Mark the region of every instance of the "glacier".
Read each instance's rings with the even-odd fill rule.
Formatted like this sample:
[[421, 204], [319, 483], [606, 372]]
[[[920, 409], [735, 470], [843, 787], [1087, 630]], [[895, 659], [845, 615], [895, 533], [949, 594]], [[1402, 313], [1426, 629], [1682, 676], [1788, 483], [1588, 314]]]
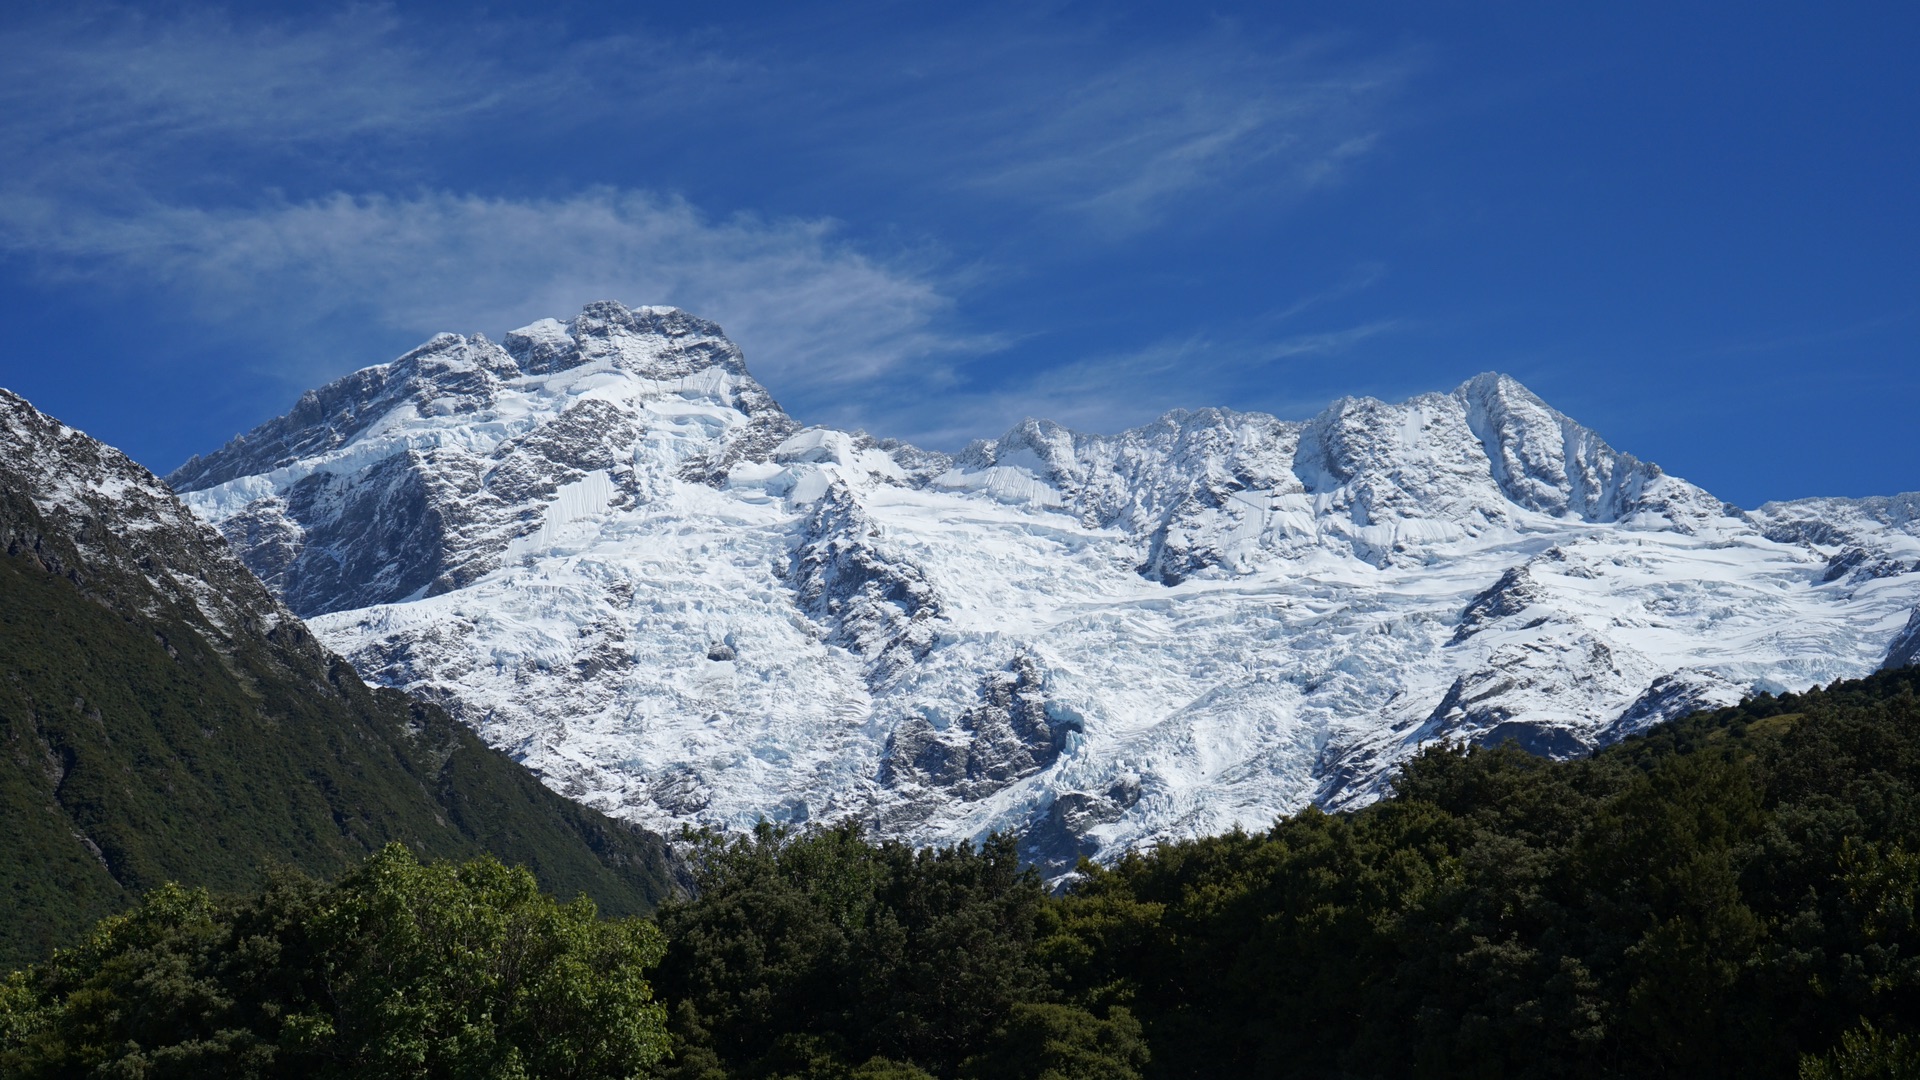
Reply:
[[1178, 411], [1119, 435], [1091, 435], [1033, 419], [953, 455], [800, 423], [780, 409], [718, 326], [677, 309], [595, 302], [569, 321], [544, 320], [493, 341], [450, 334], [304, 395], [290, 412], [177, 469], [167, 480], [289, 607], [370, 680], [427, 695], [573, 799], [655, 829], [858, 818], [880, 835], [926, 844], [1017, 831], [1027, 857], [1053, 875], [1163, 839], [1262, 826], [1303, 806], [1352, 807], [1380, 797], [1399, 763], [1432, 741], [1518, 744], [1548, 756], [1576, 756], [1693, 709], [1864, 674], [1920, 648], [1920, 497], [1800, 500], [1743, 510], [1622, 451], [1497, 373], [1399, 403], [1346, 398], [1305, 422], [1221, 409]]

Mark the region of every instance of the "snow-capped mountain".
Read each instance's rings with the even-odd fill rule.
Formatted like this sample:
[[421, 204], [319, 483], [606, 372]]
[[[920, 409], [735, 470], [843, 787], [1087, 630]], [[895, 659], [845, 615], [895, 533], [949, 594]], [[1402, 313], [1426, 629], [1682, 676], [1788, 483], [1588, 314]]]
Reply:
[[1920, 599], [1920, 500], [1810, 500], [1744, 512], [1611, 446], [1503, 375], [1398, 403], [1344, 399], [1306, 423], [1216, 409], [1175, 413], [1120, 435], [1087, 435], [1034, 419], [952, 456], [795, 422], [754, 379], [718, 327], [680, 311], [604, 303], [488, 341], [449, 335], [306, 395], [293, 410], [168, 478], [286, 602], [371, 679], [430, 694], [574, 798], [654, 826], [858, 816], [885, 834], [926, 842], [1018, 828], [1036, 860], [1053, 867], [1167, 836], [1260, 825], [1310, 802], [1346, 806], [1375, 797], [1397, 763], [1431, 740], [1504, 740], [1554, 755], [1575, 754], [1694, 708], [1869, 672], [1888, 658]]

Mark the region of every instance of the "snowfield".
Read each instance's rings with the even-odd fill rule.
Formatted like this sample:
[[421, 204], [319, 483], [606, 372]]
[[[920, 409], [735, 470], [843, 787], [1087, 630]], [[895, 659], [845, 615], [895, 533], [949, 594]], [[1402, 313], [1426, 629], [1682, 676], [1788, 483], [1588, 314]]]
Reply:
[[1693, 708], [1865, 674], [1883, 663], [1920, 603], [1920, 499], [1809, 500], [1742, 511], [1607, 444], [1503, 375], [1396, 404], [1350, 398], [1305, 423], [1221, 410], [1179, 412], [1118, 436], [1086, 435], [1034, 420], [954, 456], [795, 423], [757, 383], [718, 327], [676, 310], [597, 303], [566, 324], [547, 319], [495, 343], [451, 335], [306, 395], [294, 410], [168, 478], [270, 586], [369, 679], [430, 695], [576, 800], [653, 827], [860, 818], [882, 835], [933, 843], [1016, 829], [1030, 858], [1056, 872], [1163, 838], [1258, 826], [1311, 803], [1350, 807], [1379, 796], [1397, 764], [1431, 740], [1515, 741], [1542, 754], [1576, 755]]

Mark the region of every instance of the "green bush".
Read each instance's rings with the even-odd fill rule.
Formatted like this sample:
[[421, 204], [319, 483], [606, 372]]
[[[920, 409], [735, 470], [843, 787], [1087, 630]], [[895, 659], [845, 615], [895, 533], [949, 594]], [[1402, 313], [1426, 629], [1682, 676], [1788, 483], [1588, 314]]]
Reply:
[[395, 843], [330, 887], [289, 873], [254, 897], [232, 903], [170, 885], [151, 891], [134, 911], [102, 921], [84, 943], [10, 979], [0, 997], [0, 1074], [12, 1076], [557, 1078], [628, 1077], [657, 1061], [667, 1047], [663, 1014], [644, 975], [664, 951], [658, 929], [642, 920], [603, 921], [585, 897], [564, 906], [540, 893], [530, 873], [484, 858], [464, 864], [423, 864]]
[[1920, 1080], [1920, 1042], [1901, 1036], [1889, 1036], [1864, 1021], [1861, 1026], [1845, 1033], [1838, 1048], [1827, 1056], [1803, 1058], [1800, 1067], [1800, 1080]]

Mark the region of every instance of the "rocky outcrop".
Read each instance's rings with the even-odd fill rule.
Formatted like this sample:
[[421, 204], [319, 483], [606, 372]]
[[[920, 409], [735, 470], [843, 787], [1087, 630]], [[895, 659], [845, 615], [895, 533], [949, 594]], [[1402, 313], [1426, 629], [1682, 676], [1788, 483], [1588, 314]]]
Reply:
[[1555, 758], [1574, 757], [1591, 749], [1592, 709], [1609, 698], [1626, 675], [1612, 646], [1573, 627], [1556, 634], [1532, 639], [1521, 637], [1495, 648], [1486, 657], [1485, 666], [1456, 678], [1420, 728], [1421, 737], [1491, 746], [1512, 740], [1529, 752]]
[[1747, 695], [1747, 689], [1714, 672], [1696, 669], [1687, 669], [1660, 676], [1616, 719], [1593, 735], [1592, 742], [1596, 750], [1631, 736], [1641, 734], [1661, 723], [1703, 710], [1721, 708], [1737, 704]]
[[1069, 791], [1059, 794], [1027, 832], [1021, 847], [1022, 856], [1038, 868], [1049, 881], [1063, 881], [1083, 858], [1091, 858], [1100, 853], [1102, 845], [1093, 832], [1101, 826], [1116, 823], [1141, 799], [1141, 785], [1137, 776], [1129, 774], [1118, 778], [1102, 792]]
[[1901, 632], [1896, 635], [1890, 644], [1881, 666], [1882, 670], [1896, 669], [1920, 663], [1920, 608], [1917, 608]]
[[0, 389], [0, 492], [9, 502], [0, 515], [0, 551], [31, 557], [45, 570], [67, 578], [96, 601], [127, 617], [157, 617], [163, 614], [184, 619], [223, 648], [235, 648], [284, 626], [288, 642], [305, 641], [314, 658], [321, 653], [290, 613], [206, 526], [187, 510], [157, 478], [123, 454], [39, 412], [23, 398]]
[[979, 702], [966, 710], [948, 731], [940, 731], [922, 716], [909, 717], [892, 734], [881, 767], [880, 782], [895, 787], [910, 783], [943, 791], [966, 801], [978, 800], [1048, 768], [1059, 758], [1070, 734], [1084, 729], [1078, 718], [1051, 714], [1041, 669], [1030, 656], [1021, 655], [982, 683]]
[[1474, 597], [1461, 614], [1459, 624], [1448, 644], [1457, 645], [1493, 623], [1520, 614], [1540, 601], [1545, 594], [1524, 565], [1507, 569], [1491, 587]]
[[1828, 583], [1844, 580], [1855, 585], [1874, 580], [1920, 571], [1920, 563], [1910, 559], [1878, 555], [1864, 548], [1848, 546], [1830, 557], [1821, 581]]
[[927, 654], [935, 640], [940, 601], [925, 572], [911, 560], [882, 550], [882, 530], [861, 508], [855, 496], [844, 484], [834, 483], [815, 504], [793, 552], [788, 576], [800, 608], [827, 629], [827, 640], [864, 657], [880, 677], [899, 672]]

